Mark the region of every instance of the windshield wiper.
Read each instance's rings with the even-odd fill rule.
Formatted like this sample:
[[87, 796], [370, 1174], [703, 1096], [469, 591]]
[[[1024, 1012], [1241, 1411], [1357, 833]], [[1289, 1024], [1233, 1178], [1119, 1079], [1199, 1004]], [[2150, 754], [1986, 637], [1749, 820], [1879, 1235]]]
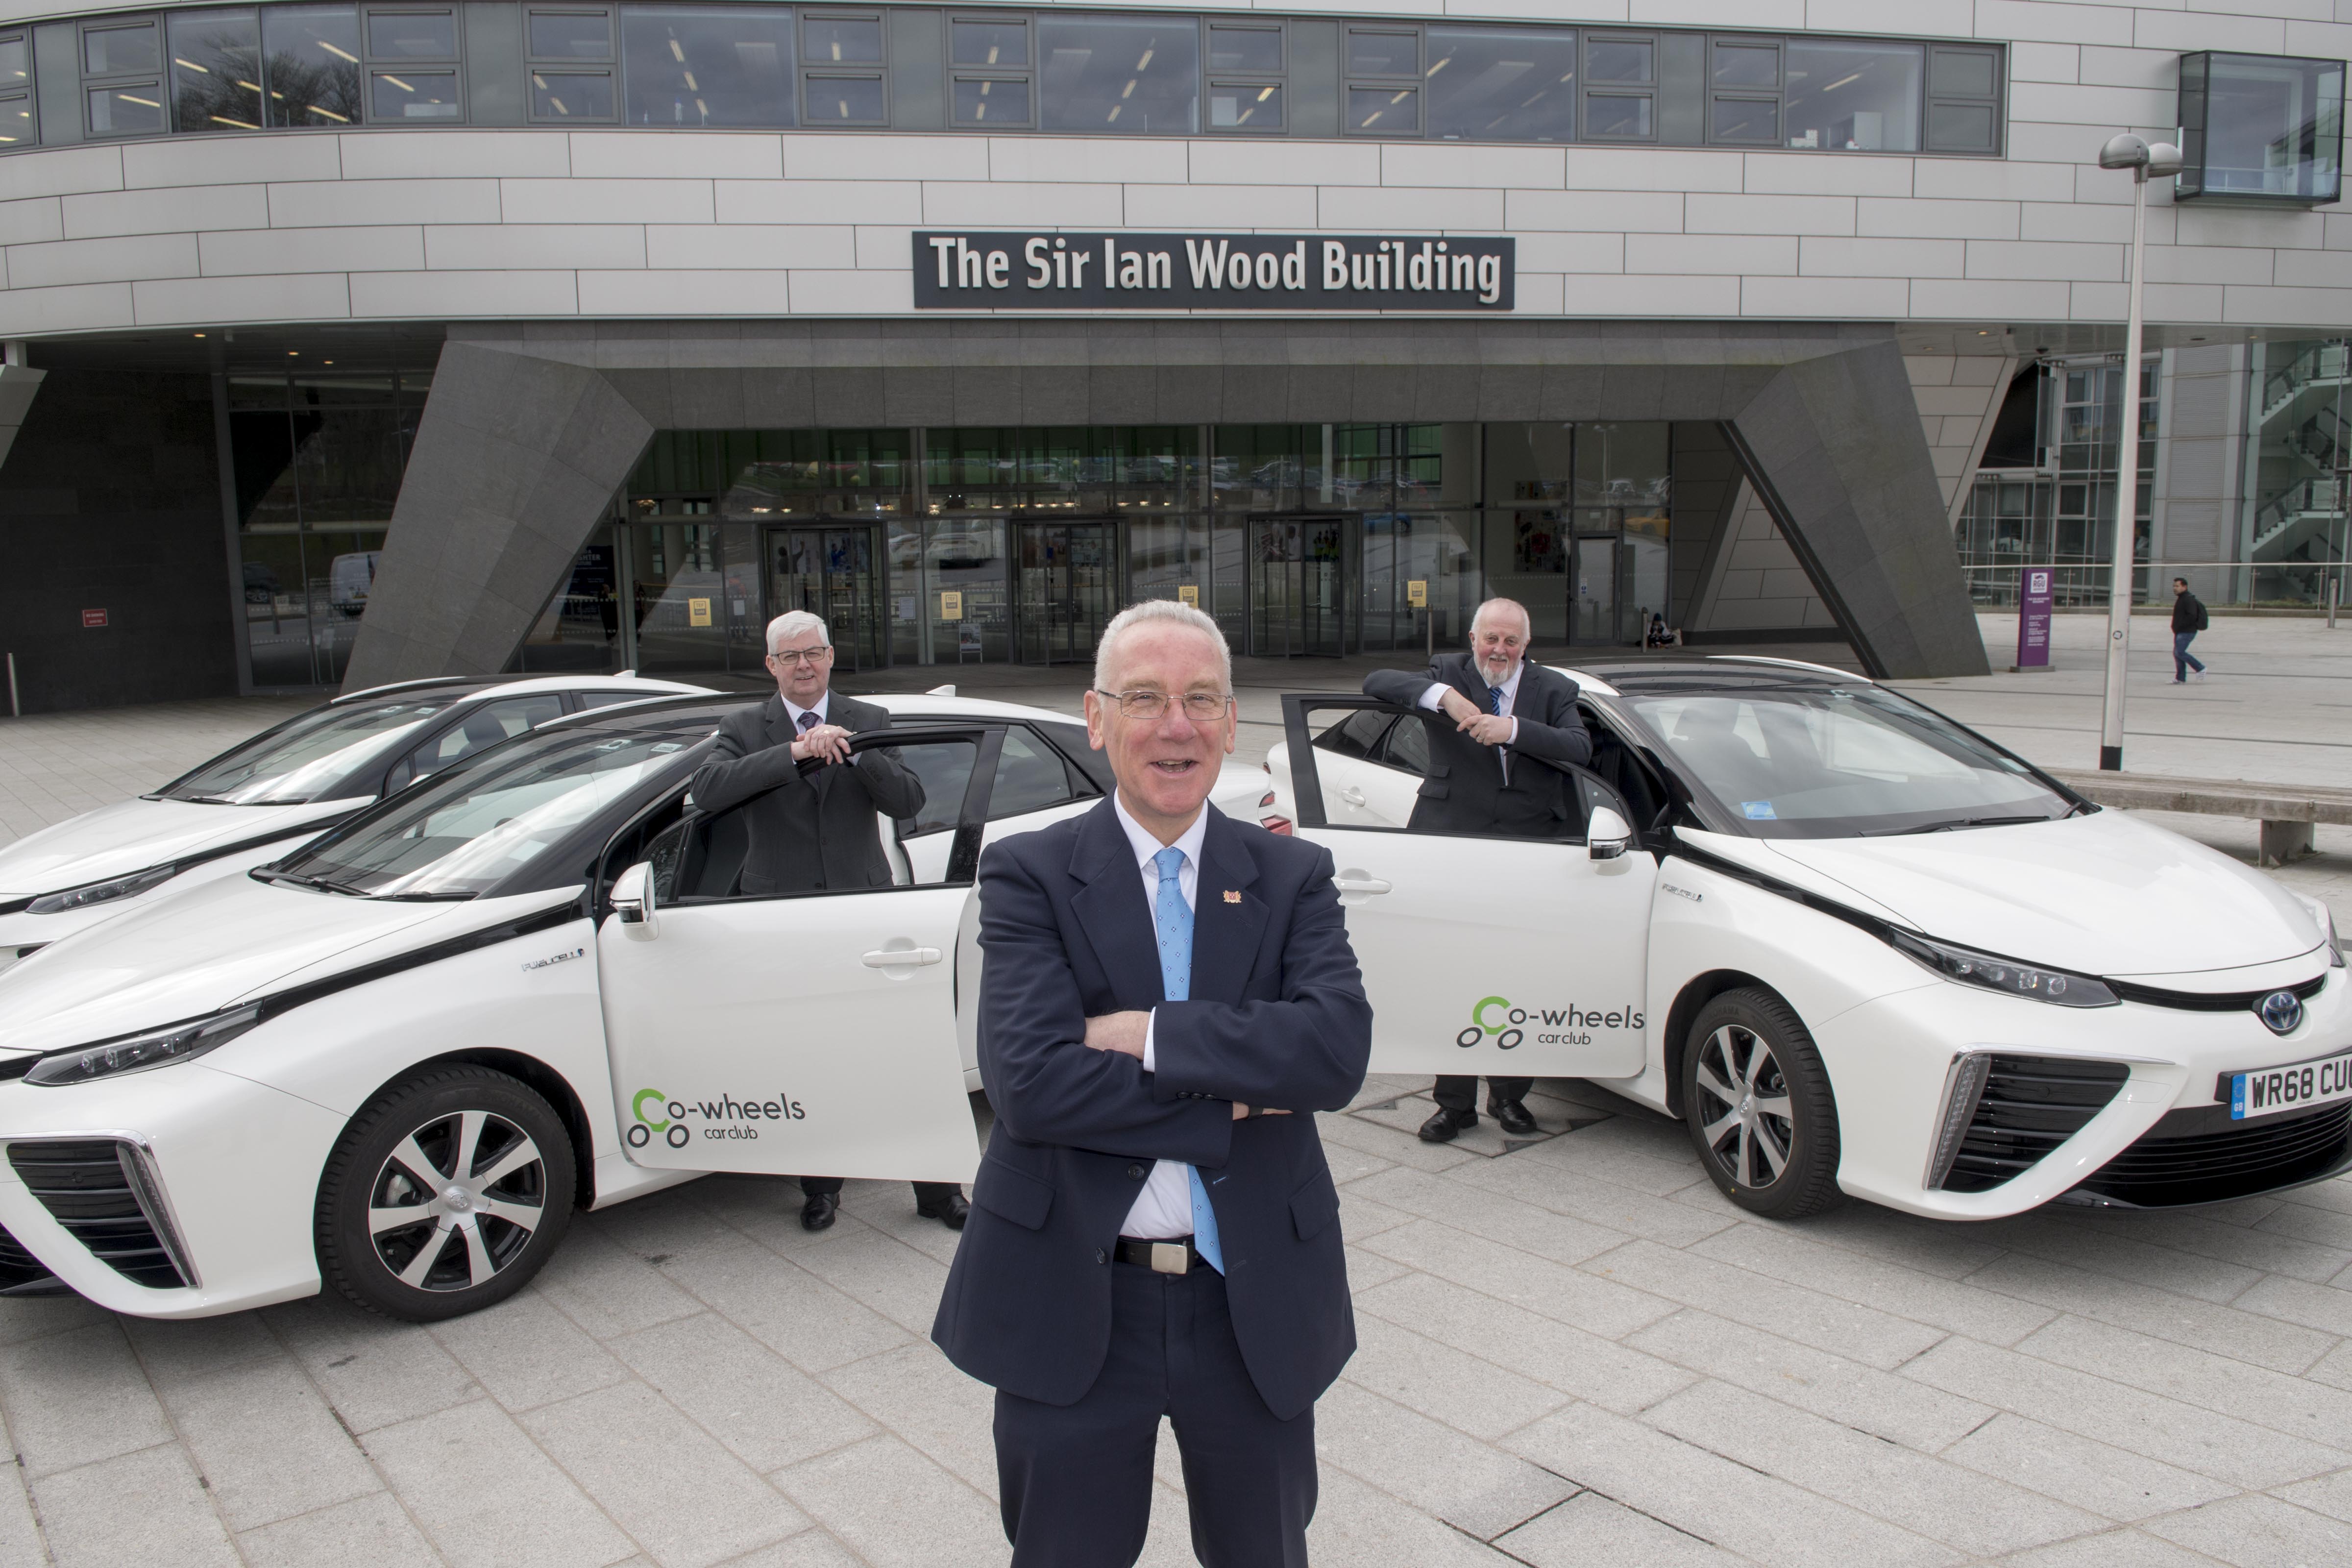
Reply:
[[1944, 820], [1908, 827], [1863, 830], [1864, 837], [1901, 836], [1972, 827], [2028, 824], [2058, 820], [2046, 816], [2036, 814], [1962, 817]]
[[254, 878], [272, 882], [284, 882], [318, 890], [349, 896], [366, 897], [364, 889], [308, 874], [261, 868], [257, 868], [249, 873]]
[[475, 892], [450, 890], [439, 891], [416, 891], [389, 894], [369, 895], [380, 901], [467, 901], [478, 896]]

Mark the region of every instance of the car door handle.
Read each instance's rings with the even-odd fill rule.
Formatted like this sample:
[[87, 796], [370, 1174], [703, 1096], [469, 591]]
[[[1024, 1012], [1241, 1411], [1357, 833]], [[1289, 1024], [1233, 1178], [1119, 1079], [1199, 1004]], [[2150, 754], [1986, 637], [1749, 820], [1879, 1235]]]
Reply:
[[1391, 881], [1370, 877], [1360, 873], [1344, 873], [1334, 878], [1335, 888], [1343, 895], [1370, 895], [1384, 894], [1393, 889]]
[[863, 954], [861, 961], [866, 967], [878, 969], [915, 967], [934, 964], [942, 961], [942, 951], [930, 946], [869, 951]]
[[1362, 791], [1355, 786], [1348, 786], [1339, 791], [1339, 798], [1345, 803], [1352, 806], [1362, 807], [1367, 805], [1367, 799]]

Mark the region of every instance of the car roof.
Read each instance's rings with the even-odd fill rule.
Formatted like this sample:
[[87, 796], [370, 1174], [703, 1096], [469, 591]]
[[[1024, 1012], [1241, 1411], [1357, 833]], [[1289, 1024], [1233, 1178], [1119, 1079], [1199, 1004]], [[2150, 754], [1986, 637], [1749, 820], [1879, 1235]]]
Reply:
[[522, 678], [505, 675], [435, 678], [382, 685], [342, 695], [331, 700], [334, 705], [392, 695], [439, 692], [454, 697], [480, 696], [495, 689], [504, 696], [580, 690], [639, 690], [648, 697], [707, 693], [710, 689], [688, 683], [626, 674], [580, 674]]
[[1816, 686], [1826, 677], [1841, 684], [1875, 684], [1860, 672], [1810, 662], [1754, 655], [1686, 655], [1602, 659], [1574, 667], [1554, 666], [1569, 676], [1608, 693], [1641, 693], [1706, 689]]
[[[667, 724], [681, 717], [708, 716], [713, 722], [743, 707], [762, 704], [773, 694], [766, 690], [695, 693], [592, 710], [551, 721], [539, 730], [617, 723]], [[986, 719], [1075, 725], [1083, 721], [1074, 716], [1036, 707], [926, 692], [878, 694], [857, 699], [880, 705], [898, 718], [943, 721]]]

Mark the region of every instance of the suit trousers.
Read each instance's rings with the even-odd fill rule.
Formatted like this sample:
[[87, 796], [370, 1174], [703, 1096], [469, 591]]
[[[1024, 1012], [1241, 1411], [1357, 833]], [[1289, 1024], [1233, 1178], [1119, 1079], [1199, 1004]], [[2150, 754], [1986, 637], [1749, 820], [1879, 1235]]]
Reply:
[[[1442, 1109], [1457, 1111], [1475, 1110], [1477, 1079], [1475, 1076], [1439, 1076], [1436, 1079], [1432, 1097]], [[1531, 1089], [1534, 1079], [1490, 1077], [1487, 1080], [1490, 1099], [1519, 1103]]]
[[1275, 1418], [1252, 1382], [1234, 1338], [1223, 1276], [1204, 1264], [1179, 1277], [1114, 1262], [1112, 1329], [1104, 1365], [1094, 1385], [1074, 1405], [1057, 1407], [998, 1391], [994, 1420], [1003, 1525], [1013, 1548], [1013, 1568], [1129, 1568], [1146, 1543], [1160, 1420], [1169, 1416], [1177, 1438], [1188, 1497], [1193, 1552], [1205, 1568], [1307, 1568], [1305, 1533], [1318, 1495], [1312, 1406], [1287, 1421]]
[[[952, 1183], [912, 1182], [911, 1185], [918, 1204], [937, 1203], [950, 1194], [961, 1193], [961, 1184]], [[805, 1196], [839, 1194], [843, 1188], [845, 1178], [835, 1176], [801, 1176], [796, 1178]]]

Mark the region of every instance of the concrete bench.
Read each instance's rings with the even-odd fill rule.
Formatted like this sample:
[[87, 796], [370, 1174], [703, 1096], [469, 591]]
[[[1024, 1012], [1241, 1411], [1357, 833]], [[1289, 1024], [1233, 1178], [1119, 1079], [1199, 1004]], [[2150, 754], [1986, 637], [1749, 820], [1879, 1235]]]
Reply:
[[2266, 784], [2240, 780], [2203, 780], [2115, 772], [2049, 769], [2044, 771], [2089, 800], [2103, 806], [2255, 818], [2259, 824], [2258, 861], [2264, 866], [2279, 865], [2293, 858], [2314, 852], [2315, 824], [2352, 826], [2352, 788], [2305, 784]]

